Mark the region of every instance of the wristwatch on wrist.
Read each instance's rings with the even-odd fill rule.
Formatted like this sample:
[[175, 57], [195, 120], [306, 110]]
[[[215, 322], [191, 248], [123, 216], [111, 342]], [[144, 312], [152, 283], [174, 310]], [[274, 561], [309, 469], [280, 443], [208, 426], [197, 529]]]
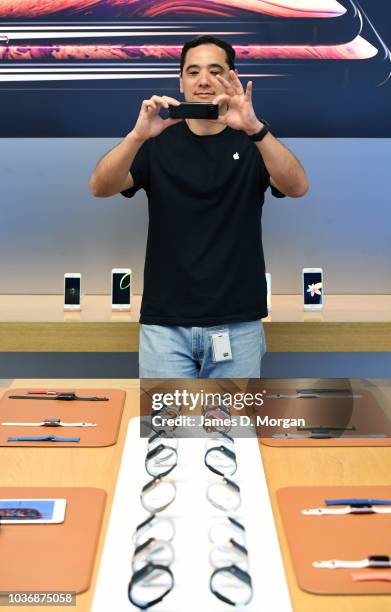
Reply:
[[262, 122], [263, 126], [260, 131], [254, 134], [248, 136], [253, 142], [258, 142], [262, 141], [265, 136], [270, 132], [271, 127], [269, 123], [264, 119], [260, 118], [261, 123]]

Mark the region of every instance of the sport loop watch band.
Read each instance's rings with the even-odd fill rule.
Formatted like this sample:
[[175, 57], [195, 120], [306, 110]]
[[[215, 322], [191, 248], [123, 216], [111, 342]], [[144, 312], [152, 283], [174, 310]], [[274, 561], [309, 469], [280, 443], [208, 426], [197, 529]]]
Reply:
[[109, 401], [109, 398], [105, 397], [84, 397], [78, 396], [73, 392], [62, 392], [55, 395], [51, 394], [44, 394], [40, 395], [36, 394], [20, 395], [11, 395], [7, 397], [10, 399], [16, 399], [39, 400], [46, 400], [50, 401], [54, 400], [69, 401]]
[[372, 555], [364, 559], [358, 560], [334, 560], [316, 561], [312, 563], [313, 567], [323, 569], [349, 569], [372, 568], [387, 568], [391, 567], [391, 558], [387, 555]]
[[13, 426], [36, 427], [96, 427], [98, 423], [88, 422], [64, 422], [57, 418], [46, 418], [40, 422], [6, 422], [0, 423], [0, 426]]
[[310, 433], [295, 434], [285, 433], [280, 433], [272, 434], [272, 438], [279, 439], [338, 439], [336, 440], [345, 439], [380, 439], [390, 437], [386, 434], [356, 434], [336, 435], [331, 432], [324, 432], [314, 433], [310, 432]]
[[10, 442], [48, 442], [46, 441], [53, 442], [80, 442], [80, 438], [73, 437], [69, 438], [57, 437], [53, 435], [47, 436], [26, 436], [12, 437], [8, 437], [7, 441]]
[[301, 514], [306, 515], [318, 516], [325, 515], [337, 515], [360, 514], [391, 514], [391, 506], [382, 505], [378, 506], [370, 504], [364, 504], [350, 504], [349, 505], [337, 508], [325, 507], [327, 508], [321, 508], [303, 509]]
[[[131, 603], [140, 610], [146, 610], [159, 603], [171, 592], [174, 586], [174, 575], [169, 567], [161, 564], [148, 563], [142, 568], [134, 572], [128, 586], [128, 597]], [[167, 583], [162, 593], [149, 600], [141, 600], [137, 595], [137, 584], [142, 583], [148, 584], [153, 580], [154, 576], [160, 577], [162, 576], [166, 578]]]
[[325, 500], [325, 505], [328, 506], [339, 505], [343, 505], [350, 504], [348, 505], [359, 504], [383, 505], [391, 505], [391, 500], [380, 499], [362, 498], [347, 498], [345, 499], [335, 499]]

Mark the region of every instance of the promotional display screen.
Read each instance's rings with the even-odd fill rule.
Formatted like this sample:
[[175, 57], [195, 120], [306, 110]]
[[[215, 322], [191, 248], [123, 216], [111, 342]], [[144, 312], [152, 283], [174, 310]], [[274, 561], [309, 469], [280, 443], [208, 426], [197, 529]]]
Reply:
[[303, 279], [304, 305], [315, 305], [323, 303], [323, 291], [322, 274], [319, 272], [307, 272], [303, 274]]
[[40, 520], [45, 519], [50, 521], [53, 517], [53, 513], [55, 505], [54, 500], [30, 500], [27, 499], [23, 500], [0, 500], [0, 519], [7, 520], [18, 520], [27, 519], [31, 520], [35, 519]]
[[[72, 0], [25, 1], [18, 3], [7, 0], [0, 4], [0, 90], [7, 112], [0, 117], [0, 137], [47, 136], [122, 136], [137, 119], [142, 100], [155, 94], [175, 97], [181, 101], [178, 82], [180, 55], [183, 44], [201, 34], [212, 34], [232, 44], [236, 53], [236, 65], [242, 82], [253, 80], [253, 102], [260, 115], [266, 117], [277, 136], [326, 137], [391, 137], [390, 52], [377, 28], [380, 12], [372, 19], [373, 4], [367, 0], [273, 0], [195, 0], [178, 3], [165, 0], [135, 0], [131, 2]], [[384, 5], [382, 20], [390, 20], [391, 8]]]
[[65, 305], [76, 305], [80, 304], [80, 278], [65, 278]]
[[112, 303], [118, 305], [130, 305], [130, 273], [113, 273], [112, 298]]

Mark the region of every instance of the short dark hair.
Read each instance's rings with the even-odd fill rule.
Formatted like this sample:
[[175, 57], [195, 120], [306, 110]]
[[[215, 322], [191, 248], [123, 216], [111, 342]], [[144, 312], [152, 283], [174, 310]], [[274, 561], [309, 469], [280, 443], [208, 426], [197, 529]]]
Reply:
[[182, 74], [183, 69], [185, 62], [186, 55], [188, 50], [204, 44], [213, 44], [221, 48], [225, 51], [227, 63], [230, 69], [235, 70], [235, 51], [230, 43], [227, 42], [213, 36], [207, 35], [203, 35], [191, 40], [186, 42], [183, 47], [181, 52], [180, 65], [180, 74]]

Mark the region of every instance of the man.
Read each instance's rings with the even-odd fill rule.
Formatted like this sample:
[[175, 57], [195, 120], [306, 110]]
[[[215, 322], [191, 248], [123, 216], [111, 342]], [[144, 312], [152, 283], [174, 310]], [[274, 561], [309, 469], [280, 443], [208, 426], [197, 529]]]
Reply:
[[146, 189], [149, 205], [149, 224], [141, 314], [140, 351], [140, 378], [259, 378], [261, 358], [265, 350], [261, 318], [267, 316], [265, 270], [261, 238], [261, 214], [265, 191], [270, 185], [275, 196], [300, 197], [306, 193], [308, 186], [304, 170], [295, 156], [271, 134], [266, 124], [256, 116], [252, 103], [252, 81], [243, 88], [234, 66], [235, 53], [230, 44], [210, 36], [202, 36], [185, 44], [181, 55], [180, 90], [187, 102], [208, 102], [220, 105], [218, 120], [164, 119], [159, 115], [160, 109], [180, 103], [174, 98], [155, 95], [143, 101], [138, 119], [132, 131], [98, 163], [89, 183], [94, 196], [106, 197], [120, 192], [131, 198], [140, 187]]

